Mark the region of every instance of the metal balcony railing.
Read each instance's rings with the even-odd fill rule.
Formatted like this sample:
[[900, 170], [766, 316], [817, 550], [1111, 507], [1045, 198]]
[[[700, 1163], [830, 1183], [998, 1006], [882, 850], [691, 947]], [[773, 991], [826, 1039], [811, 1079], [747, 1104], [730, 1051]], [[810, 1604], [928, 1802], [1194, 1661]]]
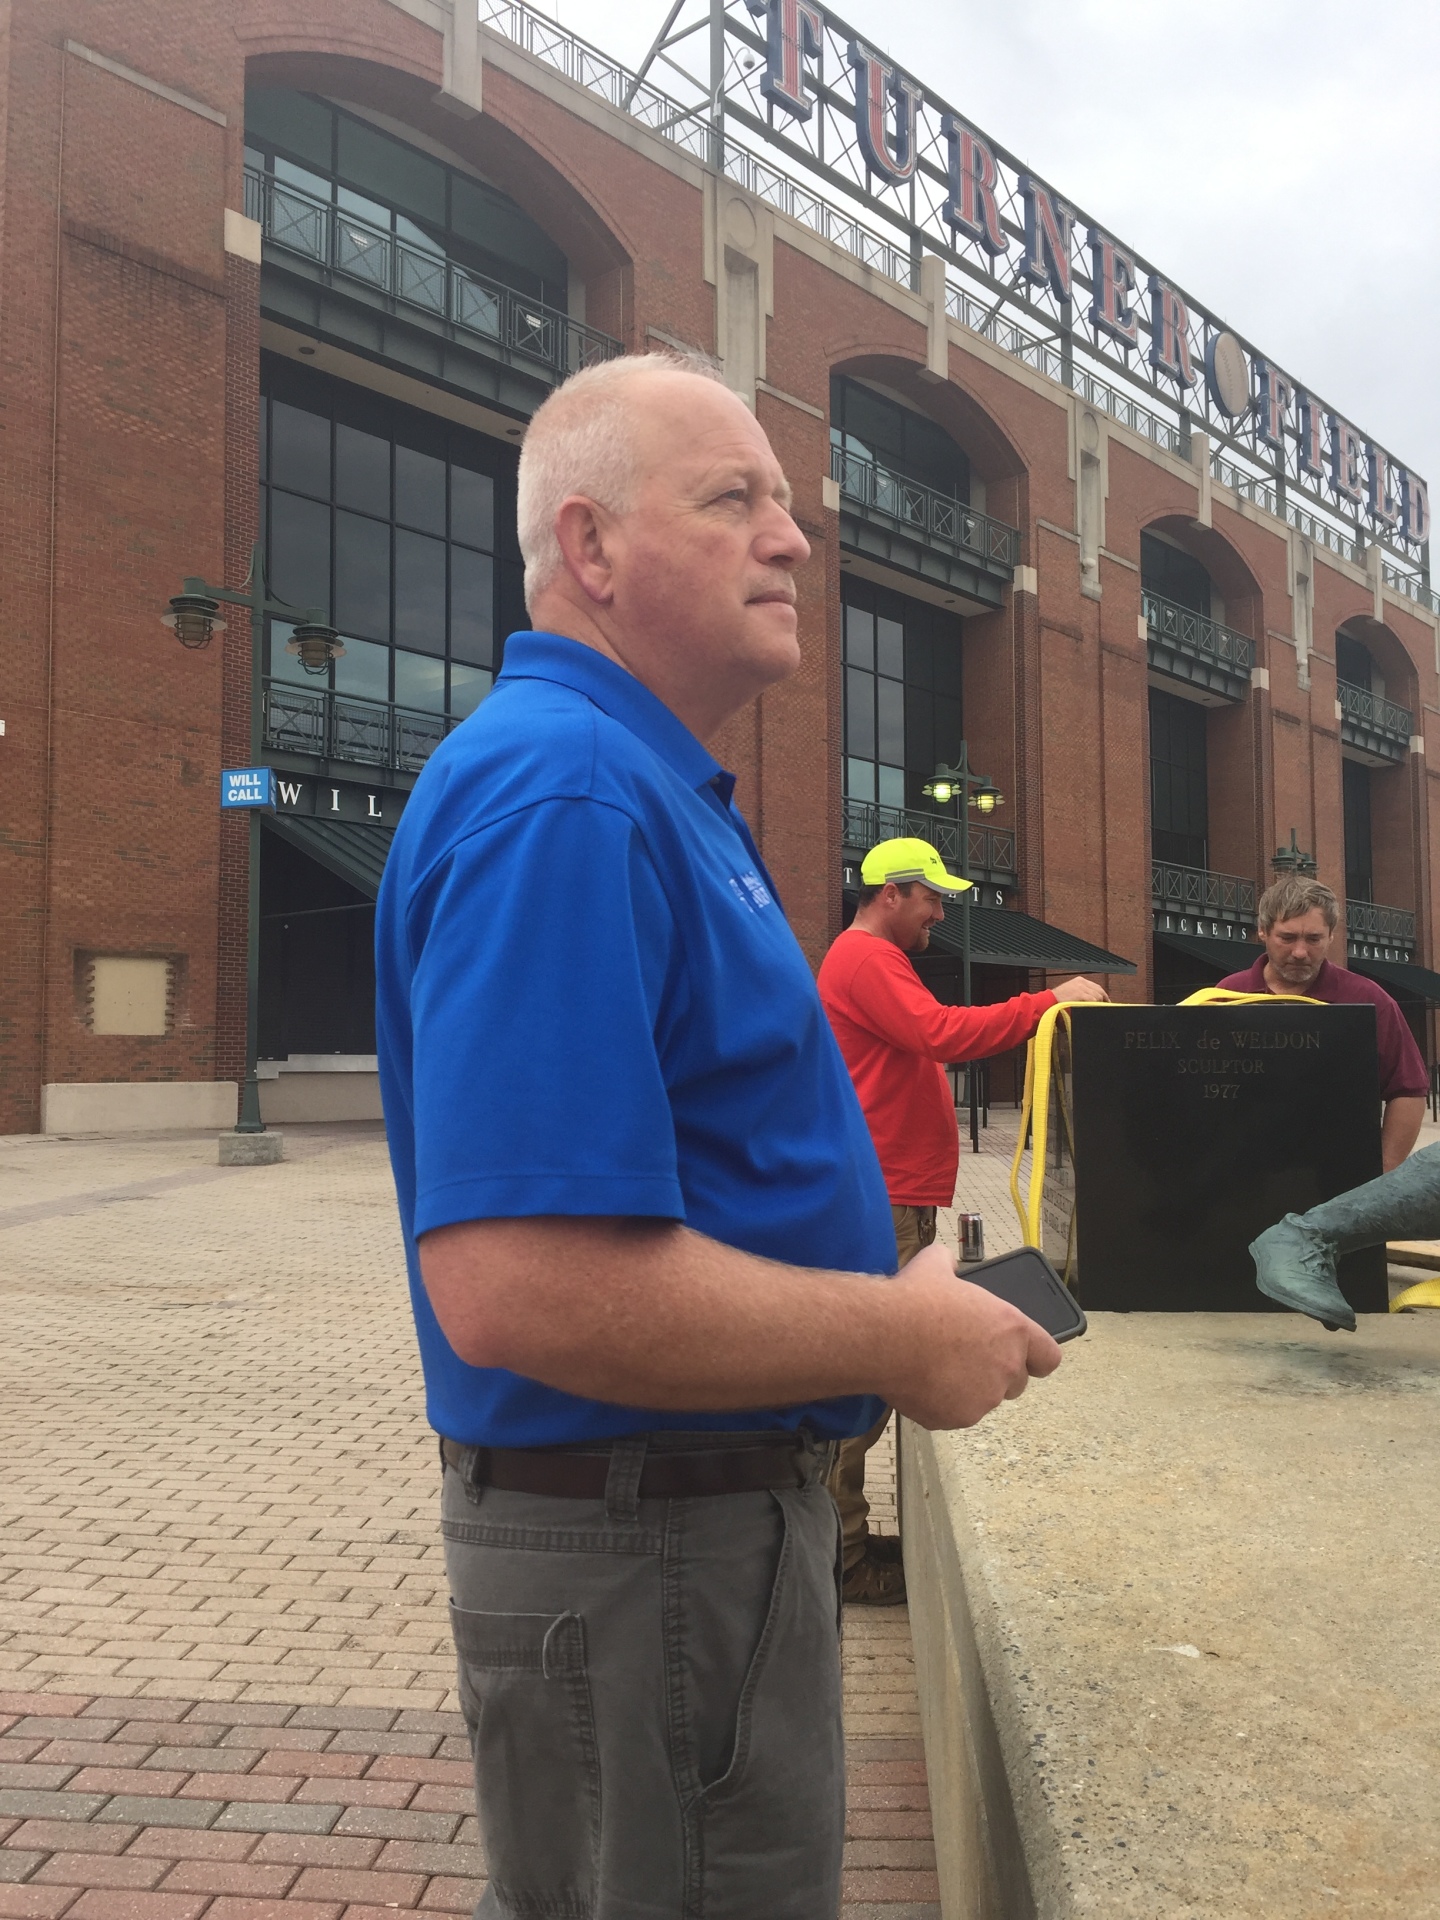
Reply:
[[1337, 695], [1342, 721], [1350, 720], [1358, 729], [1377, 734], [1408, 751], [1413, 732], [1413, 712], [1385, 698], [1344, 680], [1337, 680]]
[[[951, 872], [959, 872], [961, 863], [961, 824], [958, 819], [922, 810], [897, 809], [847, 797], [843, 804], [844, 847], [863, 853], [886, 838], [917, 837], [934, 845]], [[1001, 883], [1014, 881], [1016, 870], [1015, 831], [972, 822], [968, 826], [969, 875]]]
[[267, 749], [366, 766], [387, 771], [418, 772], [444, 737], [461, 722], [455, 717], [409, 709], [339, 693], [327, 688], [310, 689], [280, 680], [267, 680], [264, 689], [264, 743]]
[[1011, 573], [1020, 560], [1020, 532], [928, 486], [862, 456], [832, 445], [831, 477], [839, 483], [842, 499], [859, 507], [868, 518], [878, 520], [957, 557], [977, 558], [987, 566]]
[[1416, 915], [1410, 911], [1380, 904], [1346, 899], [1345, 910], [1347, 943], [1351, 948], [1368, 945], [1412, 952], [1415, 946], [1416, 934]]
[[1152, 906], [1156, 912], [1204, 920], [1223, 920], [1254, 926], [1257, 906], [1257, 887], [1254, 881], [1241, 877], [1152, 859]]
[[622, 343], [525, 294], [414, 245], [255, 169], [245, 170], [246, 215], [260, 222], [265, 240], [391, 302], [396, 308], [454, 328], [458, 336], [510, 353], [541, 368], [558, 382], [579, 369], [623, 354]]
[[1248, 681], [1254, 662], [1254, 644], [1248, 637], [1150, 590], [1142, 587], [1142, 607], [1151, 644], [1157, 643]]

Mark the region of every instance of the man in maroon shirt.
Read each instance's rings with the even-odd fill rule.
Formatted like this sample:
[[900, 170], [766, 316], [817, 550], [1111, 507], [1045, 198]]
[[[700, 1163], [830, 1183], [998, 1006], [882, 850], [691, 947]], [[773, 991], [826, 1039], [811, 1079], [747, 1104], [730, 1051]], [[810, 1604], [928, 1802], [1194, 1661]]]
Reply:
[[1276, 883], [1261, 896], [1256, 917], [1264, 950], [1249, 969], [1223, 978], [1220, 987], [1244, 992], [1302, 995], [1329, 1003], [1368, 1003], [1375, 1007], [1380, 1090], [1385, 1111], [1382, 1126], [1382, 1163], [1386, 1173], [1406, 1160], [1418, 1136], [1428, 1092], [1428, 1074], [1423, 1060], [1397, 1003], [1377, 984], [1332, 963], [1327, 957], [1339, 918], [1338, 896], [1321, 882], [1291, 877]]
[[[948, 873], [936, 849], [919, 839], [893, 839], [870, 850], [862, 864], [860, 903], [853, 923], [830, 948], [817, 977], [820, 995], [860, 1098], [891, 1200], [900, 1266], [935, 1240], [937, 1209], [954, 1203], [960, 1151], [955, 1105], [943, 1064], [983, 1059], [1020, 1044], [1033, 1034], [1043, 1013], [1058, 1000], [1103, 1000], [1108, 996], [1095, 983], [1076, 977], [1055, 989], [978, 1007], [952, 1007], [938, 1002], [917, 976], [910, 958], [928, 946], [930, 928], [944, 919], [946, 897], [957, 897], [972, 884]], [[843, 1442], [829, 1483], [843, 1521], [846, 1601], [894, 1605], [905, 1598], [904, 1574], [894, 1544], [869, 1534], [864, 1486], [865, 1455], [884, 1429], [889, 1412], [869, 1433]]]

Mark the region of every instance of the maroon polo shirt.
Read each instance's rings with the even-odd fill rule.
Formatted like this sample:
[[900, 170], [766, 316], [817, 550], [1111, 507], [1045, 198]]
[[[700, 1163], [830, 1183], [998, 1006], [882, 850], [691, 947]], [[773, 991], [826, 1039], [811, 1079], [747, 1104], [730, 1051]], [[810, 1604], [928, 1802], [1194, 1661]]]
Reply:
[[[1374, 981], [1324, 961], [1315, 980], [1301, 991], [1309, 998], [1332, 1004], [1365, 1003], [1375, 1006], [1380, 1089], [1384, 1102], [1399, 1097], [1425, 1097], [1428, 1092], [1428, 1077], [1425, 1064], [1399, 1006], [1387, 992]], [[1221, 988], [1242, 992], [1263, 993], [1270, 991], [1264, 977], [1267, 956], [1263, 950], [1250, 969], [1230, 975], [1218, 982]]]

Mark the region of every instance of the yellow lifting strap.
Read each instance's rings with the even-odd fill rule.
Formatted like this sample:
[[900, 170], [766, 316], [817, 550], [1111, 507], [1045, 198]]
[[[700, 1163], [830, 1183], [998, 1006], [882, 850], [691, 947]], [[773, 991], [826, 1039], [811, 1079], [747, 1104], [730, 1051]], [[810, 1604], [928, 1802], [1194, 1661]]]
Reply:
[[1404, 1290], [1390, 1302], [1389, 1312], [1393, 1313], [1425, 1308], [1440, 1309], [1440, 1276], [1419, 1282]]
[[[1026, 1245], [1041, 1248], [1041, 1222], [1055, 1029], [1062, 1022], [1069, 1036], [1074, 1011], [1101, 1007], [1133, 1014], [1134, 1003], [1088, 1002], [1059, 1002], [1046, 1011], [1028, 1045], [1022, 1110], [1010, 1181], [1011, 1196]], [[1200, 990], [1179, 1004], [1186, 1006], [1225, 1006], [1282, 1002], [1314, 1005], [1323, 1004], [1307, 996], [1248, 993], [1215, 987]], [[1030, 1176], [1025, 1199], [1021, 1197], [1020, 1169], [1028, 1136], [1033, 1140]], [[1062, 1100], [1061, 1117], [1073, 1157], [1074, 1145], [1071, 1117]]]

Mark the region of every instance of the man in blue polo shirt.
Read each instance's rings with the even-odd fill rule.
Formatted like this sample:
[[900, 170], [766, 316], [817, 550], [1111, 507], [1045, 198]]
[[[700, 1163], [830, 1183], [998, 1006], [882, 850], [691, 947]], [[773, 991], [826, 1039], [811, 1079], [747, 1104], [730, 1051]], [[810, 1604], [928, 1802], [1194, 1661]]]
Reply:
[[834, 1920], [843, 1824], [834, 1506], [822, 1484], [830, 1443], [867, 1429], [885, 1400], [928, 1426], [966, 1426], [1059, 1362], [1059, 1348], [1013, 1309], [959, 1280], [938, 1247], [896, 1276], [891, 1212], [864, 1121], [805, 963], [722, 770], [701, 742], [799, 661], [792, 571], [808, 557], [779, 467], [753, 415], [712, 376], [650, 356], [579, 374], [536, 413], [522, 454], [518, 519], [534, 633], [512, 636], [494, 694], [431, 758], [399, 827], [378, 902], [377, 1017], [381, 1077], [430, 1414], [446, 1460], [442, 1505], [454, 1629], [490, 1876], [480, 1915], [624, 1915], [627, 1920]]

